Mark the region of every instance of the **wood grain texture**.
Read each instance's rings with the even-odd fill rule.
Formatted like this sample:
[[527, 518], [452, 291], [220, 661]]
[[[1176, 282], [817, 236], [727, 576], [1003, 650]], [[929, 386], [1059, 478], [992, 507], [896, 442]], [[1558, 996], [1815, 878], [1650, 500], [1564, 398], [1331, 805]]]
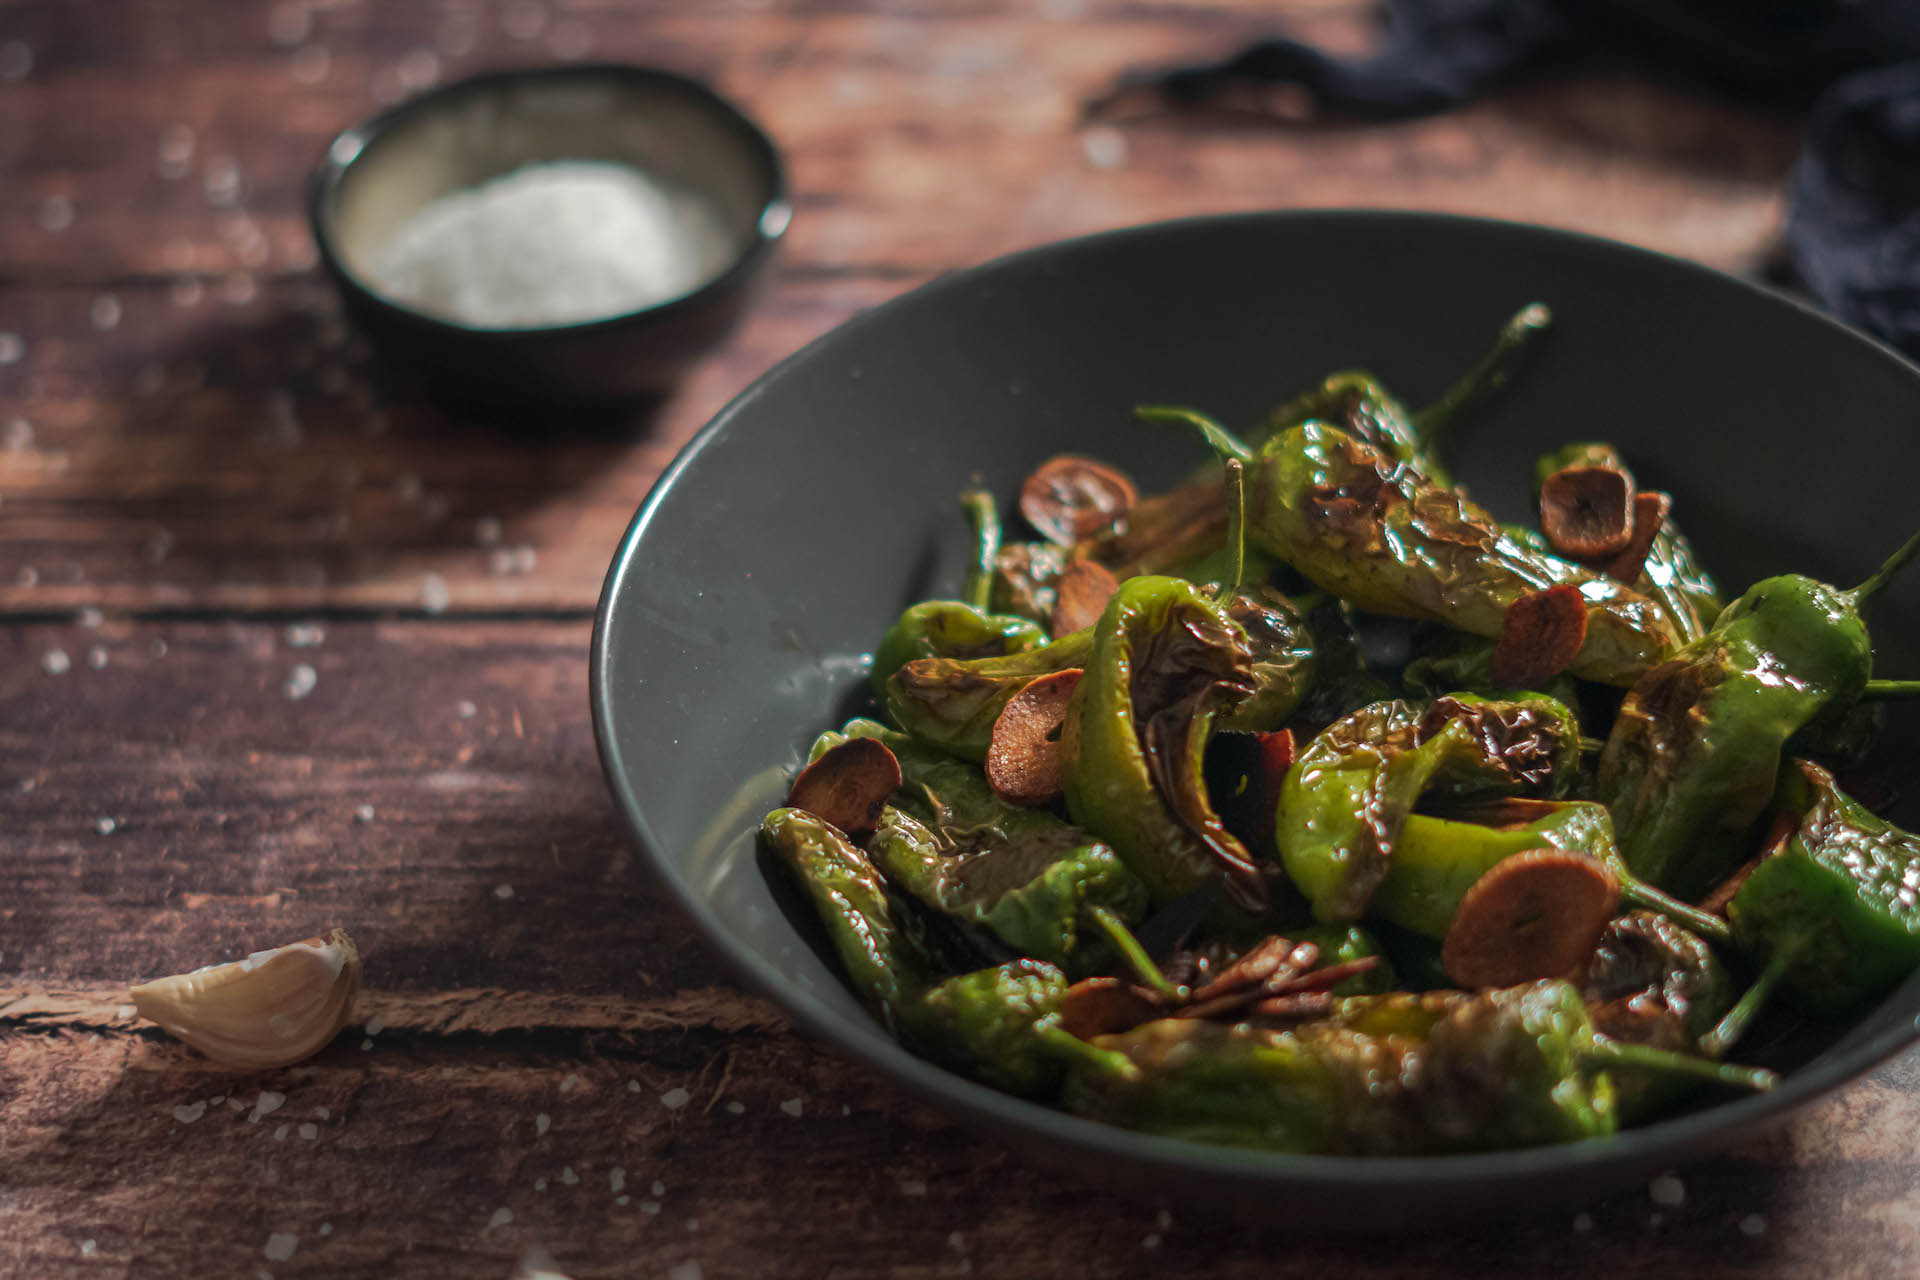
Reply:
[[[1106, 3], [714, 4], [239, 5], [15, 0], [5, 11], [34, 56], [28, 76], [0, 86], [0, 284], [25, 355], [0, 373], [0, 610], [350, 608], [585, 609], [596, 598], [608, 553], [640, 497], [681, 443], [755, 374], [844, 318], [940, 271], [1073, 234], [1204, 211], [1378, 204], [1489, 214], [1593, 230], [1738, 270], [1751, 269], [1773, 237], [1796, 125], [1606, 68], [1526, 85], [1452, 116], [1391, 126], [1313, 128], [1146, 120], [1079, 128], [1078, 107], [1123, 68], [1223, 52], [1283, 17], [1295, 31], [1351, 47], [1365, 40], [1365, 3]], [[301, 205], [306, 172], [330, 135], [411, 87], [485, 67], [551, 59], [556, 52], [660, 62], [708, 77], [764, 122], [788, 152], [798, 212], [773, 287], [734, 342], [653, 413], [597, 438], [552, 427], [516, 440], [418, 404], [348, 336], [314, 268]]]

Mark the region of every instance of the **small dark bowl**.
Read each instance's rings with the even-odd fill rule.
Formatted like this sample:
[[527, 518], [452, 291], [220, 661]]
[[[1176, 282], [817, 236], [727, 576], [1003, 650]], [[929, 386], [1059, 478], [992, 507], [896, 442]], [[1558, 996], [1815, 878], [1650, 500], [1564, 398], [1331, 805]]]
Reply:
[[[337, 136], [310, 180], [309, 217], [321, 260], [341, 291], [348, 313], [387, 364], [437, 394], [470, 407], [511, 414], [604, 408], [661, 394], [732, 330], [753, 295], [755, 281], [790, 220], [782, 162], [771, 140], [740, 111], [696, 81], [662, 70], [614, 64], [586, 64], [488, 73], [464, 79], [399, 105]], [[725, 269], [690, 293], [606, 319], [535, 328], [485, 329], [430, 315], [384, 295], [371, 285], [367, 259], [401, 223], [432, 200], [524, 166], [558, 159], [623, 162], [708, 197], [734, 235], [737, 251]]]
[[[1553, 305], [1557, 327], [1525, 374], [1452, 442], [1456, 472], [1504, 519], [1527, 517], [1534, 457], [1571, 440], [1615, 440], [1648, 486], [1669, 490], [1704, 560], [1731, 591], [1785, 570], [1856, 583], [1912, 530], [1911, 478], [1920, 468], [1920, 370], [1880, 345], [1782, 297], [1692, 264], [1586, 236], [1487, 221], [1403, 213], [1301, 212], [1174, 222], [1049, 246], [941, 279], [846, 324], [761, 377], [691, 443], [645, 501], [611, 567], [597, 623], [590, 691], [606, 777], [647, 863], [720, 954], [807, 1029], [915, 1093], [1073, 1176], [1237, 1212], [1260, 1222], [1379, 1230], [1554, 1208], [1748, 1138], [1916, 1041], [1920, 976], [1854, 1020], [1814, 1025], [1800, 1041], [1759, 1046], [1787, 1075], [1770, 1095], [1703, 1097], [1700, 1109], [1600, 1140], [1526, 1150], [1430, 1158], [1294, 1157], [1200, 1145], [1107, 1127], [983, 1088], [905, 1052], [868, 1016], [812, 944], [819, 931], [757, 864], [752, 834], [815, 734], [863, 708], [865, 655], [906, 603], [959, 590], [969, 541], [955, 495], [975, 483], [1010, 497], [1029, 468], [1056, 451], [1096, 452], [1158, 488], [1206, 457], [1198, 439], [1131, 420], [1139, 401], [1188, 403], [1243, 424], [1334, 370], [1364, 365], [1417, 405], [1440, 392], [1515, 308], [1537, 299]], [[1920, 568], [1880, 599], [1873, 617], [1881, 672], [1920, 675]], [[1895, 705], [1877, 771], [1902, 781], [1920, 758], [1920, 711]], [[1910, 787], [1892, 819], [1914, 826], [1920, 793]]]

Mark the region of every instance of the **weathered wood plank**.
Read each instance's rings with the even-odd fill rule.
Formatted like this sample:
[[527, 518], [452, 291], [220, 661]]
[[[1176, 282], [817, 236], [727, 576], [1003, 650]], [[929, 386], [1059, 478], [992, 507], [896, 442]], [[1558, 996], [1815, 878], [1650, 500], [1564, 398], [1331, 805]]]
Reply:
[[[0, 610], [307, 607], [585, 609], [595, 599], [609, 551], [644, 490], [697, 425], [774, 360], [859, 310], [941, 270], [1067, 235], [1195, 212], [1303, 205], [1393, 205], [1493, 214], [1595, 230], [1738, 270], [1752, 265], [1773, 236], [1795, 125], [1610, 71], [1526, 86], [1451, 117], [1380, 128], [1192, 127], [1152, 121], [1078, 129], [1077, 105], [1124, 67], [1229, 48], [1267, 26], [1273, 7], [1242, 0], [1170, 5], [1092, 3], [1031, 7], [1013, 3], [743, 7], [505, 5], [499, 12], [395, 5], [263, 6], [232, 22], [187, 3], [114, 7], [124, 21], [90, 22], [91, 8], [36, 0], [8, 8], [34, 60], [25, 79], [0, 85], [0, 285], [22, 356], [0, 374]], [[299, 204], [306, 169], [328, 135], [410, 84], [578, 48], [583, 34], [594, 55], [658, 60], [709, 76], [765, 120], [788, 150], [799, 209], [777, 283], [739, 337], [633, 437], [510, 439], [389, 394], [341, 328], [313, 271]], [[1295, 30], [1351, 45], [1363, 38], [1365, 3], [1329, 0], [1283, 7]]]

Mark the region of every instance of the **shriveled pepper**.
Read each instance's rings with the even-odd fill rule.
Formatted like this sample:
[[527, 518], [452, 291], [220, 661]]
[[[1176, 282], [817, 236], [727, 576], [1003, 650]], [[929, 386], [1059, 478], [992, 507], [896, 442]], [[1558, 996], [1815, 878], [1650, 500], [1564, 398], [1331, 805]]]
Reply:
[[1850, 703], [1864, 692], [1873, 655], [1861, 611], [1899, 568], [1920, 551], [1917, 535], [1861, 586], [1848, 592], [1797, 574], [1761, 580], [1721, 614], [1707, 634], [1644, 675], [1627, 694], [1599, 764], [1598, 797], [1612, 809], [1617, 837], [1632, 871], [1683, 898], [1698, 899], [1747, 860], [1749, 833], [1772, 799], [1785, 743], [1829, 705]]
[[911, 660], [931, 657], [965, 659], [1022, 653], [1045, 645], [1047, 637], [1041, 626], [1020, 615], [989, 613], [989, 602], [1000, 539], [999, 519], [990, 495], [970, 490], [961, 499], [975, 530], [976, 553], [970, 567], [962, 600], [928, 601], [910, 606], [885, 634], [876, 649], [870, 679], [876, 694], [884, 696], [888, 677]]
[[1491, 516], [1456, 491], [1440, 485], [1360, 439], [1325, 423], [1309, 422], [1276, 435], [1256, 455], [1217, 424], [1192, 410], [1150, 406], [1135, 410], [1142, 419], [1199, 426], [1217, 451], [1248, 464], [1251, 539], [1319, 585], [1364, 610], [1437, 622], [1486, 637], [1499, 637], [1507, 609], [1520, 599], [1550, 587], [1572, 585], [1588, 605], [1585, 638], [1569, 669], [1585, 679], [1629, 685], [1678, 645], [1671, 623], [1653, 601], [1570, 562], [1530, 551], [1513, 542]]
[[929, 907], [986, 930], [1017, 952], [1081, 977], [1107, 958], [1089, 914], [1096, 908], [1106, 908], [1125, 924], [1137, 923], [1149, 905], [1145, 887], [1108, 846], [1043, 809], [1016, 807], [998, 798], [977, 768], [915, 744], [910, 738], [870, 720], [854, 720], [842, 732], [823, 735], [813, 747], [812, 758], [850, 737], [870, 737], [886, 743], [900, 763], [902, 783], [868, 843], [869, 856], [885, 874]]
[[1214, 601], [1183, 580], [1148, 575], [1124, 582], [1094, 632], [1094, 642], [1060, 737], [1067, 804], [1074, 821], [1111, 843], [1159, 905], [1223, 880], [1241, 906], [1256, 910], [1267, 902], [1265, 879], [1248, 853], [1214, 813], [1204, 791], [1204, 744], [1216, 721], [1254, 694], [1252, 654], [1245, 634]]
[[[1614, 1040], [1680, 1052], [1692, 1052], [1734, 1004], [1737, 992], [1732, 976], [1704, 940], [1674, 922], [1648, 911], [1633, 911], [1615, 919], [1604, 934], [1579, 985], [1596, 1030]], [[1668, 1109], [1697, 1085], [1687, 1078], [1629, 1073], [1618, 1079], [1620, 1114], [1630, 1124]]]
[[1062, 1099], [1070, 1111], [1146, 1132], [1226, 1145], [1304, 1154], [1422, 1155], [1532, 1146], [1610, 1134], [1619, 1128], [1614, 1076], [1629, 1071], [1691, 1074], [1735, 1087], [1770, 1088], [1773, 1075], [1609, 1040], [1595, 1032], [1575, 988], [1565, 981], [1547, 981], [1504, 990], [1349, 997], [1327, 1018], [1278, 1033], [1170, 1018], [1122, 1034], [1097, 1037], [1081, 1048], [1049, 1040], [1069, 1063]]
[[1000, 657], [975, 659], [925, 658], [906, 663], [886, 681], [884, 699], [888, 717], [917, 740], [953, 756], [978, 763], [984, 761], [994, 724], [1009, 699], [1034, 678], [1086, 665], [1092, 653], [1094, 634], [1091, 629], [1066, 635], [1036, 649]]
[[1578, 727], [1570, 710], [1544, 694], [1504, 703], [1461, 693], [1422, 707], [1399, 701], [1374, 704], [1337, 721], [1305, 747], [1284, 786], [1276, 822], [1276, 843], [1286, 872], [1323, 922], [1359, 920], [1390, 868], [1394, 846], [1416, 802], [1426, 793], [1457, 798], [1524, 794], [1559, 795], [1577, 771]]
[[872, 1014], [892, 1033], [918, 1053], [1004, 1089], [1029, 1096], [1051, 1093], [1060, 1077], [1057, 1057], [1043, 1048], [1036, 1024], [1056, 1009], [1067, 984], [1054, 966], [1026, 959], [941, 980], [932, 973], [928, 957], [915, 946], [897, 918], [883, 878], [863, 853], [829, 824], [797, 809], [779, 809], [768, 815], [761, 830], [768, 845], [799, 879], [812, 901], [852, 987]]
[[[1701, 566], [1689, 541], [1670, 517], [1661, 522], [1633, 588], [1663, 608], [1682, 642], [1690, 642], [1702, 636], [1725, 606], [1716, 582]], [[1536, 464], [1536, 486], [1542, 485], [1554, 473], [1570, 467], [1590, 467], [1615, 470], [1631, 478], [1623, 456], [1612, 446], [1604, 443], [1579, 443], [1543, 455]]]

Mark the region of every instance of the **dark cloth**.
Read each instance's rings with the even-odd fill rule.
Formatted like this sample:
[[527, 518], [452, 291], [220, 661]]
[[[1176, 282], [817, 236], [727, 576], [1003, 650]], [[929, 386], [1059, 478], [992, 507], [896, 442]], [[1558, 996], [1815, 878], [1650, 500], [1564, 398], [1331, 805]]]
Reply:
[[1669, 64], [1744, 96], [1771, 101], [1813, 102], [1806, 140], [1791, 179], [1785, 248], [1807, 292], [1834, 314], [1920, 357], [1920, 0], [1389, 0], [1381, 6], [1381, 36], [1372, 52], [1356, 58], [1339, 57], [1281, 36], [1263, 40], [1222, 61], [1130, 74], [1102, 103], [1149, 92], [1178, 108], [1202, 106], [1248, 89], [1291, 86], [1304, 91], [1321, 117], [1395, 119], [1438, 113], [1554, 62], [1611, 51]]

